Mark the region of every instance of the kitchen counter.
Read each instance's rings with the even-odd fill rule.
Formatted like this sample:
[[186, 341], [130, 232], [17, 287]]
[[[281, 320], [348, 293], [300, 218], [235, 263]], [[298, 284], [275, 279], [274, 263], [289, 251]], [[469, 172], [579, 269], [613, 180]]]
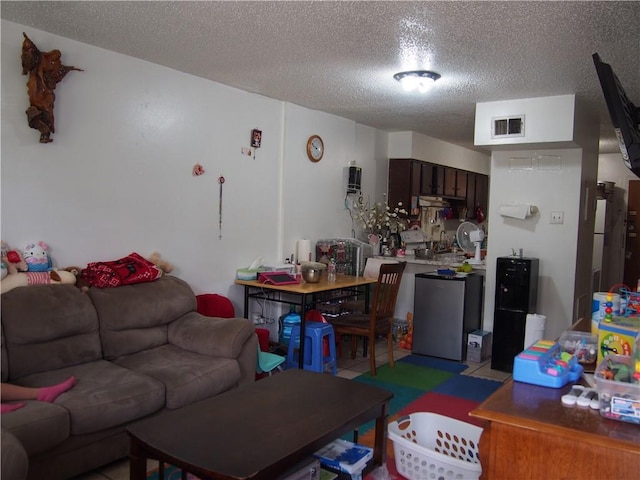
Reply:
[[[415, 257], [414, 255], [405, 255], [404, 257], [376, 256], [375, 258], [386, 260], [406, 261], [407, 265], [401, 283], [396, 302], [396, 307], [394, 313], [394, 317], [398, 319], [406, 319], [409, 312], [413, 314], [414, 308], [415, 284], [415, 274], [435, 272], [439, 268], [444, 268], [449, 267], [454, 269], [463, 263], [463, 257], [459, 256], [454, 263], [450, 261], [450, 254], [437, 254], [433, 260]], [[485, 264], [480, 265], [472, 265], [473, 269], [473, 274], [485, 276]]]
[[[414, 255], [396, 256], [376, 256], [375, 258], [396, 260], [399, 261], [405, 261], [409, 264], [432, 266], [436, 267], [449, 266], [454, 268], [464, 264], [464, 258], [461, 254], [454, 258], [456, 254], [446, 253], [439, 253], [441, 254], [436, 254], [434, 259], [419, 258]], [[486, 266], [483, 262], [482, 264], [472, 264], [473, 270], [486, 270]]]

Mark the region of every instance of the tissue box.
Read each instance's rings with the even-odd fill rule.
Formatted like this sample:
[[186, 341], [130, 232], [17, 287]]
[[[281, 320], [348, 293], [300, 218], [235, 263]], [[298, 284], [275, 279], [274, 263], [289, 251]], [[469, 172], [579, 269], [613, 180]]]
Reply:
[[613, 318], [611, 322], [600, 321], [598, 331], [598, 365], [608, 353], [626, 356], [631, 356], [634, 342], [640, 331], [640, 317], [626, 317], [618, 316]]
[[467, 361], [479, 363], [489, 358], [491, 349], [491, 332], [480, 330], [476, 330], [468, 333], [467, 352]]
[[236, 279], [241, 280], [249, 281], [256, 280], [259, 273], [265, 270], [263, 269], [256, 269], [240, 268], [242, 269], [237, 269], [236, 274]]

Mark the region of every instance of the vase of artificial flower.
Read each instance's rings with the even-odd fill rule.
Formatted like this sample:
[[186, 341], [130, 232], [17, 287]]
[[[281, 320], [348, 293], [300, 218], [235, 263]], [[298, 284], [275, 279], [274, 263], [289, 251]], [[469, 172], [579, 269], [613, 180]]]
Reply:
[[376, 256], [380, 255], [381, 251], [381, 242], [382, 238], [380, 234], [370, 233], [367, 236], [369, 245], [372, 247], [373, 255]]
[[366, 239], [372, 247], [374, 255], [380, 255], [381, 251], [381, 242], [391, 234], [398, 234], [406, 228], [406, 219], [407, 211], [403, 208], [401, 203], [392, 209], [386, 201], [386, 195], [384, 195], [385, 199], [383, 202], [373, 203], [369, 201], [364, 202], [362, 197], [358, 198], [354, 205], [352, 215], [355, 221], [362, 227], [364, 235]]

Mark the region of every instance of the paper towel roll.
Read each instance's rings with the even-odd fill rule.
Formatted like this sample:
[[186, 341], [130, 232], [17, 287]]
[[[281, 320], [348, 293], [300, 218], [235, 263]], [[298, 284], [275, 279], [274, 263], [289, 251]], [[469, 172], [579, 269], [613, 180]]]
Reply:
[[297, 241], [297, 262], [312, 261], [312, 257], [311, 242], [309, 239], [301, 239]]
[[534, 314], [527, 314], [526, 318], [525, 333], [524, 345], [524, 349], [528, 348], [537, 341], [544, 338], [544, 332], [546, 321], [546, 316], [542, 315]]
[[501, 205], [499, 208], [499, 214], [504, 217], [514, 218], [523, 220], [530, 216], [534, 214], [537, 209], [531, 205], [521, 204], [523, 205]]

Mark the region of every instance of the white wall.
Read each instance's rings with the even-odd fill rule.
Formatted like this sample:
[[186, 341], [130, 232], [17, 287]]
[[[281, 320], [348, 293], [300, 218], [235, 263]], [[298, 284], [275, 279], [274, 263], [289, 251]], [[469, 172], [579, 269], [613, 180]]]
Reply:
[[[521, 144], [533, 144], [555, 142], [574, 142], [574, 127], [575, 95], [562, 95], [558, 96], [476, 103], [475, 132], [475, 145], [507, 146], [520, 145], [524, 148], [537, 148], [534, 146], [527, 147]], [[524, 136], [492, 138], [492, 129], [495, 118], [501, 118], [524, 115]]]
[[471, 150], [414, 132], [394, 132], [389, 134], [389, 158], [410, 158], [478, 173], [488, 175], [490, 171], [490, 155]]
[[[493, 323], [496, 265], [496, 257], [511, 255], [511, 249], [523, 249], [524, 256], [540, 259], [537, 312], [547, 316], [546, 334], [547, 338], [555, 338], [572, 324], [579, 215], [581, 149], [566, 149], [561, 150], [542, 151], [493, 152], [492, 159], [489, 217], [491, 221], [486, 268], [486, 277], [484, 319], [484, 329], [492, 330]], [[553, 155], [559, 157], [558, 170], [519, 170], [511, 168], [512, 157], [536, 157], [540, 155]], [[500, 205], [526, 203], [536, 205], [540, 211], [536, 215], [524, 220], [501, 217], [498, 212]], [[551, 211], [563, 211], [564, 223], [560, 225], [550, 224]]]
[[639, 180], [639, 178], [627, 168], [623, 161], [620, 153], [616, 153], [614, 154], [603, 154], [599, 155], [597, 178], [598, 182], [610, 181], [615, 183], [616, 186], [625, 189], [625, 204], [627, 198], [629, 181], [634, 180]]
[[[267, 98], [3, 20], [2, 24], [1, 213], [2, 239], [14, 248], [21, 248], [28, 242], [41, 239], [49, 243], [56, 267], [62, 267], [118, 258], [134, 251], [147, 256], [155, 249], [176, 266], [175, 274], [189, 282], [196, 293], [214, 292], [229, 296], [242, 314], [242, 288], [233, 285], [236, 269], [247, 265], [257, 256], [277, 262], [295, 251], [295, 239], [305, 236], [313, 240], [326, 235], [350, 236], [351, 224], [344, 209], [343, 167], [354, 158], [364, 170], [364, 186], [376, 198], [387, 187], [376, 178], [386, 166], [386, 134], [348, 120]], [[29, 104], [26, 92], [26, 76], [21, 75], [20, 55], [24, 30], [42, 51], [61, 49], [64, 64], [84, 68], [84, 72], [71, 72], [56, 88], [54, 143], [38, 144], [39, 132], [28, 127], [25, 112]], [[325, 157], [315, 165], [306, 158], [306, 139], [313, 133], [322, 134], [326, 147]], [[254, 158], [241, 155], [241, 147], [248, 147], [252, 128], [263, 130], [262, 146]], [[222, 219], [222, 238], [219, 238], [219, 174], [224, 176]], [[192, 177], [192, 168], [198, 161], [206, 170], [205, 176]]]

